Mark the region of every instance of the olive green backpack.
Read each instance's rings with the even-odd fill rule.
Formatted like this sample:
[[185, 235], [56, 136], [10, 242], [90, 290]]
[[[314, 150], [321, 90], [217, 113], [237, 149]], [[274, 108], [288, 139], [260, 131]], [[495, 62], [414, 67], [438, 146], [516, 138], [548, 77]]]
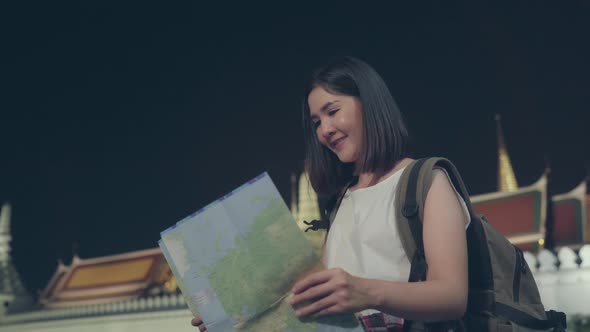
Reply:
[[[406, 167], [401, 176], [394, 205], [401, 207], [396, 209], [397, 226], [406, 255], [411, 259], [411, 269], [409, 282], [425, 281], [428, 268], [425, 259], [422, 238], [422, 222], [424, 205], [433, 177], [433, 168], [441, 168], [445, 170], [455, 188], [465, 201], [470, 215], [470, 224], [466, 231], [468, 253], [469, 287], [468, 303], [466, 314], [460, 321], [451, 323], [455, 330], [500, 332], [507, 331], [566, 331], [566, 317], [564, 313], [552, 311], [545, 311], [533, 276], [520, 249], [512, 244], [486, 221], [484, 217], [475, 215], [472, 208], [467, 190], [456, 168], [449, 160], [442, 158], [424, 158], [416, 161]], [[421, 324], [428, 331], [428, 324], [408, 322], [404, 324], [404, 331], [417, 330]], [[414, 323], [416, 328], [411, 328]]]
[[[445, 170], [455, 188], [466, 203], [470, 216], [470, 224], [466, 231], [468, 254], [469, 293], [466, 313], [462, 320], [429, 324], [405, 320], [404, 331], [478, 331], [486, 332], [523, 331], [566, 331], [566, 317], [564, 313], [553, 311], [545, 311], [533, 276], [520, 249], [512, 244], [486, 221], [484, 217], [475, 215], [472, 208], [467, 190], [456, 168], [449, 160], [442, 158], [425, 158], [413, 162], [404, 169], [398, 184], [395, 206], [397, 225], [404, 251], [411, 262], [409, 282], [418, 282], [426, 280], [428, 268], [424, 253], [422, 238], [422, 219], [425, 200], [433, 179], [433, 168], [440, 168]], [[342, 194], [332, 200], [330, 211], [326, 211], [327, 220], [308, 222], [312, 230], [323, 228], [328, 229], [334, 219], [343, 196]]]

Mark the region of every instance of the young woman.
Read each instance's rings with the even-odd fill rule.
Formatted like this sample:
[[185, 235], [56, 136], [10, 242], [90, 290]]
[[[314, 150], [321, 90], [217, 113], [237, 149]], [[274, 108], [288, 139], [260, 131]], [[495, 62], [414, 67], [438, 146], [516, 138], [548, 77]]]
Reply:
[[384, 324], [401, 326], [404, 319], [424, 321], [442, 321], [460, 318], [465, 311], [467, 299], [467, 252], [465, 229], [469, 219], [465, 204], [452, 186], [444, 171], [437, 170], [424, 207], [423, 234], [425, 254], [428, 265], [428, 276], [425, 282], [407, 283], [411, 263], [405, 255], [397, 232], [393, 202], [397, 184], [403, 170], [412, 160], [407, 157], [407, 131], [395, 102], [382, 78], [366, 63], [349, 56], [334, 61], [316, 72], [310, 83], [303, 109], [307, 165], [311, 183], [316, 191], [323, 194], [336, 194], [354, 179], [354, 184], [347, 189], [329, 231], [325, 245], [324, 260], [327, 269], [309, 276], [295, 284], [290, 301], [298, 316], [316, 316], [346, 312], [356, 313], [360, 316], [377, 315]]
[[[375, 329], [391, 331], [401, 330], [403, 319], [422, 321], [445, 321], [462, 317], [466, 309], [468, 285], [467, 274], [467, 249], [465, 231], [469, 219], [465, 204], [453, 187], [444, 171], [437, 169], [424, 206], [423, 227], [424, 250], [428, 267], [427, 281], [409, 284], [410, 261], [405, 255], [396, 227], [393, 199], [402, 170], [413, 161], [407, 157], [407, 132], [402, 117], [390, 92], [381, 77], [367, 63], [351, 57], [344, 57], [336, 60], [315, 72], [306, 92], [303, 108], [303, 121], [306, 149], [306, 164], [312, 186], [319, 194], [334, 195], [346, 190], [326, 240], [324, 251], [325, 270], [309, 275], [295, 284], [289, 302], [299, 317], [312, 317], [340, 313], [355, 313], [363, 322], [367, 330]], [[203, 324], [197, 317], [192, 324]]]

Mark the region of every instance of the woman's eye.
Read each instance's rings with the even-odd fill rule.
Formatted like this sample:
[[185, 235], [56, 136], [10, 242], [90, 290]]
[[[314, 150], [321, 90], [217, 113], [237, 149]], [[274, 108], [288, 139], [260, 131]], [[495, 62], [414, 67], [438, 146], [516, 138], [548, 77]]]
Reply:
[[331, 116], [338, 112], [339, 110], [340, 109], [335, 109], [330, 111], [327, 113]]
[[313, 122], [313, 128], [318, 128], [320, 124], [320, 121], [315, 121], [317, 122]]

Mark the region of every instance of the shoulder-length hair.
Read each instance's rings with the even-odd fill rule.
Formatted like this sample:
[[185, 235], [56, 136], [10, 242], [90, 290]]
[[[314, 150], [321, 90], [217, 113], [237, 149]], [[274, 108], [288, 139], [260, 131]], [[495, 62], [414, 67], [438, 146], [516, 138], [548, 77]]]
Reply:
[[[350, 57], [342, 57], [334, 60], [327, 65], [316, 70], [307, 86], [303, 101], [303, 126], [305, 146], [305, 167], [309, 174], [310, 181], [315, 191], [324, 195], [330, 195], [342, 189], [357, 174], [368, 172], [374, 172], [380, 177], [393, 168], [396, 163], [407, 156], [407, 149], [408, 133], [401, 114], [395, 101], [384, 81], [375, 70], [363, 61]], [[319, 142], [315, 128], [311, 119], [308, 97], [312, 90], [317, 87], [321, 87], [330, 93], [351, 96], [358, 98], [362, 107], [363, 137], [361, 153], [356, 167], [350, 163], [342, 163], [333, 152]]]

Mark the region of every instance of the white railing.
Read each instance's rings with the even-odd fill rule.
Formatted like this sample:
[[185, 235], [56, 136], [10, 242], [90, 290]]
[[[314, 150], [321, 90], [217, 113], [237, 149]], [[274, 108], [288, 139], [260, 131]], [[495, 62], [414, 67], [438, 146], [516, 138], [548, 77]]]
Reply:
[[577, 253], [570, 248], [566, 247], [560, 248], [556, 254], [547, 250], [542, 250], [536, 255], [529, 252], [525, 252], [525, 258], [535, 277], [541, 296], [543, 303], [548, 311], [550, 309], [567, 312], [568, 317], [580, 315], [581, 316], [590, 316], [590, 245], [584, 245]]
[[127, 313], [176, 309], [186, 307], [186, 303], [181, 294], [171, 294], [167, 295], [155, 296], [147, 298], [133, 299], [110, 303], [83, 305], [73, 307], [50, 309], [42, 309], [23, 313], [7, 315], [0, 320], [0, 325], [37, 321], [76, 318], [90, 316], [120, 314]]

